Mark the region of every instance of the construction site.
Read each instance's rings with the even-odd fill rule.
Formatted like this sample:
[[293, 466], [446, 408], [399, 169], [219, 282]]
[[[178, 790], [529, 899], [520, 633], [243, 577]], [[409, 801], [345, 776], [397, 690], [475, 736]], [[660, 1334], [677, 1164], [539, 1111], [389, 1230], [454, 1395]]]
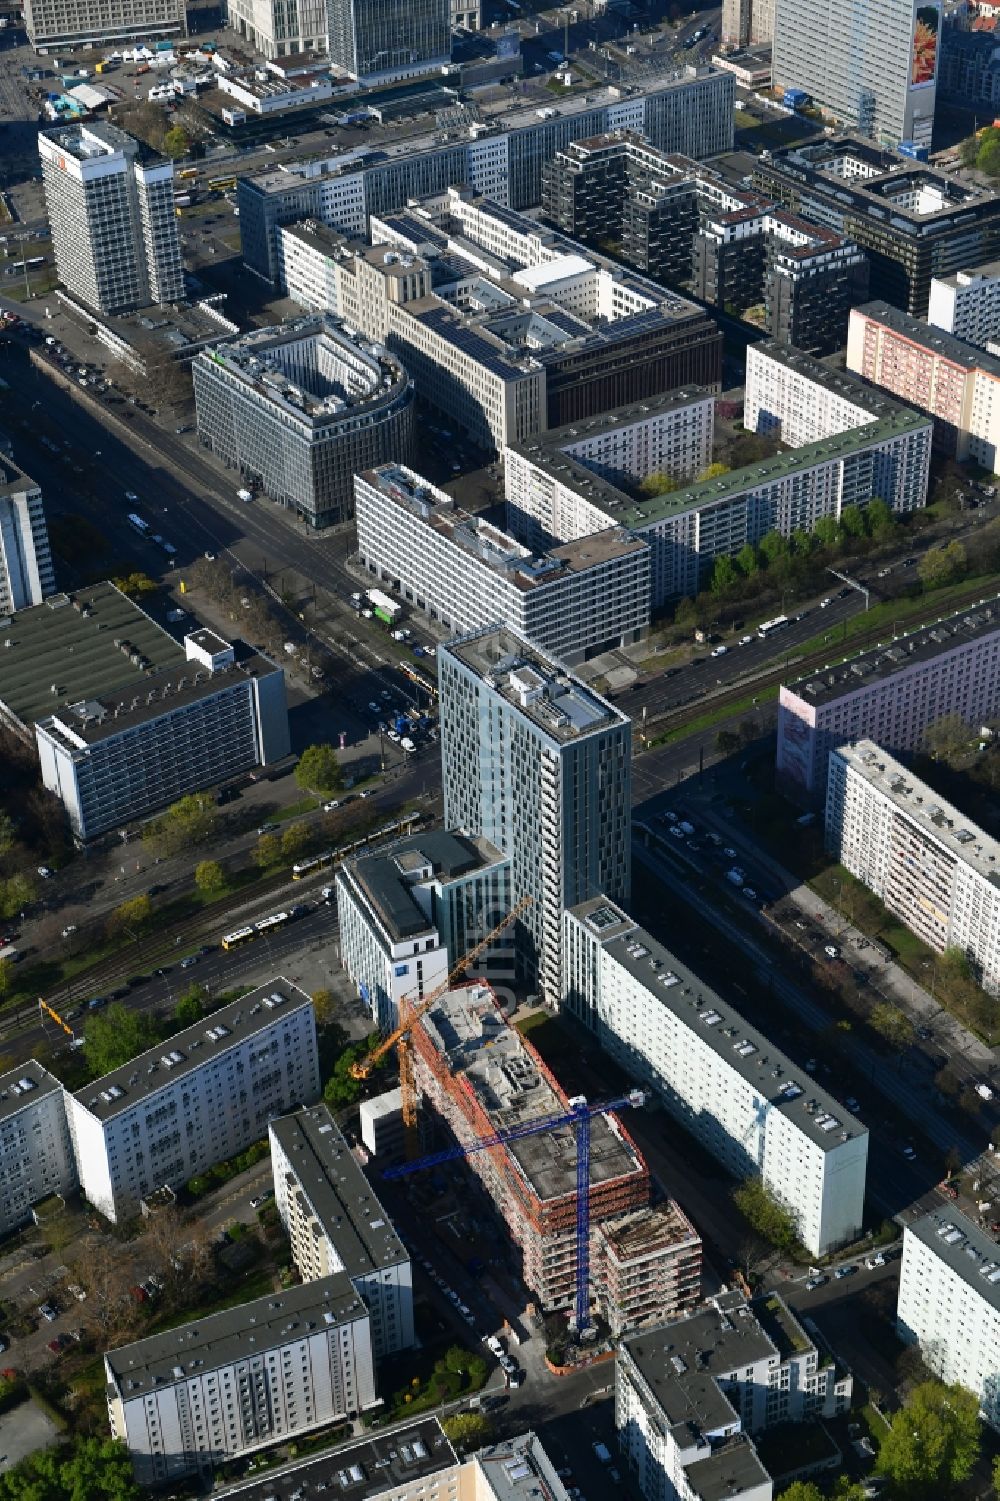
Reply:
[[[614, 1333], [662, 1322], [694, 1306], [700, 1291], [701, 1243], [692, 1225], [672, 1200], [652, 1208], [649, 1170], [639, 1150], [613, 1109], [591, 1108], [586, 1124], [589, 1152], [581, 1158], [579, 1134], [583, 1104], [569, 1099], [530, 1043], [508, 1023], [490, 987], [480, 984], [443, 990], [411, 1023], [410, 1050], [413, 1084], [426, 1113], [444, 1125], [459, 1150], [440, 1154], [466, 1157], [522, 1254], [522, 1280], [546, 1312], [577, 1310], [578, 1328], [587, 1326], [579, 1314], [593, 1304]], [[580, 1182], [589, 1183], [582, 1221], [585, 1228], [581, 1246]], [[616, 1103], [641, 1106], [641, 1093]]]

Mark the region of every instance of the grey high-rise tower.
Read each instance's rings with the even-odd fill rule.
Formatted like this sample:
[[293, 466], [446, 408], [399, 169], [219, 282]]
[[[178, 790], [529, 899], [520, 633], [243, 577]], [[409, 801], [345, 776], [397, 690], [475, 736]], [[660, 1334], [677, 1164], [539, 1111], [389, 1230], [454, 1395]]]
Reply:
[[173, 164], [150, 154], [142, 144], [121, 130], [101, 122], [56, 127], [38, 135], [44, 186], [58, 274], [67, 291], [83, 300], [95, 313], [124, 314], [146, 306], [182, 300], [185, 294], [183, 266], [173, 199]]
[[451, 60], [450, 0], [328, 0], [328, 35], [330, 60], [353, 77], [366, 81], [388, 81], [424, 73]]
[[39, 603], [56, 591], [41, 492], [37, 485], [12, 462], [0, 455], [0, 617]]
[[935, 105], [938, 54], [942, 21], [939, 0], [924, 5], [920, 0], [831, 0], [823, 5], [802, 4], [800, 0], [775, 0], [773, 47], [773, 77], [776, 85], [804, 90], [817, 106], [882, 145], [895, 146], [906, 140], [930, 148]]
[[518, 950], [523, 973], [539, 985], [546, 1003], [557, 1006], [561, 991], [561, 926], [563, 909], [603, 893], [627, 902], [630, 886], [631, 803], [630, 798], [631, 721], [563, 668], [504, 627], [490, 626], [456, 639], [439, 649], [440, 724], [445, 824], [483, 836], [511, 859], [511, 900], [533, 899], [518, 927]]

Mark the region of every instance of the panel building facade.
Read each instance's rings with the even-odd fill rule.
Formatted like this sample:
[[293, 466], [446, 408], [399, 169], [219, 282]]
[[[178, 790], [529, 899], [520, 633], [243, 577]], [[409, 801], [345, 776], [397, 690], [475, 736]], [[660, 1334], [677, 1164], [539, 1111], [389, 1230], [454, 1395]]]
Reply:
[[838, 745], [871, 737], [893, 755], [919, 749], [927, 726], [942, 716], [956, 714], [976, 725], [994, 715], [1000, 691], [1000, 597], [994, 597], [913, 629], [780, 688], [777, 745], [777, 771], [790, 792], [815, 803], [826, 797], [828, 755]]
[[1000, 260], [958, 271], [948, 277], [936, 277], [932, 279], [927, 319], [930, 324], [972, 345], [995, 354], [998, 350], [990, 347], [1000, 342]]
[[147, 306], [185, 300], [184, 272], [174, 204], [173, 162], [153, 156], [141, 142], [103, 121], [44, 130], [38, 137], [45, 197], [58, 276], [68, 292], [81, 299], [94, 313], [125, 314]]
[[187, 11], [184, 0], [25, 0], [24, 11], [25, 28], [32, 47], [39, 53], [122, 44], [139, 40], [149, 44], [158, 39], [179, 38], [187, 35]]
[[438, 650], [440, 736], [442, 755], [445, 824], [482, 836], [510, 859], [510, 895], [514, 904], [529, 896], [532, 902], [518, 922], [516, 934], [521, 971], [536, 980], [547, 1004], [555, 1007], [561, 994], [562, 911], [606, 889], [618, 900], [628, 899], [631, 864], [631, 818], [630, 795], [631, 731], [630, 719], [556, 663], [505, 627], [486, 627], [451, 641]]
[[887, 908], [934, 951], [960, 950], [987, 992], [1000, 992], [1000, 843], [968, 820], [873, 741], [864, 739], [830, 751], [825, 818], [826, 845], [836, 859], [882, 900]]
[[401, 364], [380, 345], [367, 345], [329, 318], [317, 317], [256, 331], [197, 355], [192, 367], [199, 441], [224, 463], [315, 529], [347, 520], [353, 507], [353, 473], [393, 458], [407, 460], [413, 443], [414, 384]]
[[868, 1131], [716, 994], [618, 906], [601, 896], [565, 912], [563, 1007], [597, 1039], [630, 1078], [654, 1088], [668, 1110], [736, 1178], [758, 1176], [794, 1216], [801, 1241], [813, 1255], [824, 1255], [856, 1238], [862, 1223], [868, 1144]]
[[32, 605], [37, 605], [56, 589], [41, 491], [8, 457], [0, 456], [0, 616], [6, 616]]
[[240, 1152], [265, 1135], [269, 1119], [303, 1101], [311, 1104], [319, 1096], [320, 1084], [314, 1008], [309, 997], [280, 977], [172, 1037], [168, 1045], [152, 1048], [65, 1099], [83, 1195], [114, 1224], [138, 1214], [142, 1197], [165, 1184], [177, 1188], [194, 1174]]
[[35, 1060], [31, 1059], [0, 1076], [0, 1235], [5, 1235], [31, 1221], [33, 1206], [54, 1194], [65, 1196], [77, 1187], [77, 1175], [61, 1083]]

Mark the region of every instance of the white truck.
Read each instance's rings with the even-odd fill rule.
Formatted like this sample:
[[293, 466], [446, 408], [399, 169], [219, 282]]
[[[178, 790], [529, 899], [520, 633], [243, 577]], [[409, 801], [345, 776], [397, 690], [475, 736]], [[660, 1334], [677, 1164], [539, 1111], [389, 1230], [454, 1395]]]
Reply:
[[367, 597], [376, 617], [385, 623], [391, 625], [395, 624], [402, 612], [402, 607], [400, 603], [378, 589], [372, 589], [367, 592]]

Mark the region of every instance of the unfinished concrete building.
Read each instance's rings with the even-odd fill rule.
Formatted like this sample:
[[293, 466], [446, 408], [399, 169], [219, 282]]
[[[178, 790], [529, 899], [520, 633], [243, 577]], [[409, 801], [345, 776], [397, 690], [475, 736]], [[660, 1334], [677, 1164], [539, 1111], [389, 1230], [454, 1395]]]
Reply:
[[[651, 1212], [649, 1169], [621, 1120], [614, 1114], [594, 1117], [591, 1124], [590, 1201], [592, 1275], [600, 1311], [616, 1331], [663, 1320], [665, 1306], [684, 1311], [697, 1298], [701, 1247], [695, 1232], [675, 1204]], [[567, 1096], [529, 1042], [509, 1026], [489, 986], [477, 985], [446, 992], [414, 1028], [414, 1076], [420, 1095], [463, 1145], [567, 1109]], [[576, 1293], [577, 1144], [574, 1128], [569, 1124], [467, 1157], [522, 1253], [522, 1277], [546, 1310], [571, 1309]], [[678, 1243], [690, 1234], [686, 1257]]]

